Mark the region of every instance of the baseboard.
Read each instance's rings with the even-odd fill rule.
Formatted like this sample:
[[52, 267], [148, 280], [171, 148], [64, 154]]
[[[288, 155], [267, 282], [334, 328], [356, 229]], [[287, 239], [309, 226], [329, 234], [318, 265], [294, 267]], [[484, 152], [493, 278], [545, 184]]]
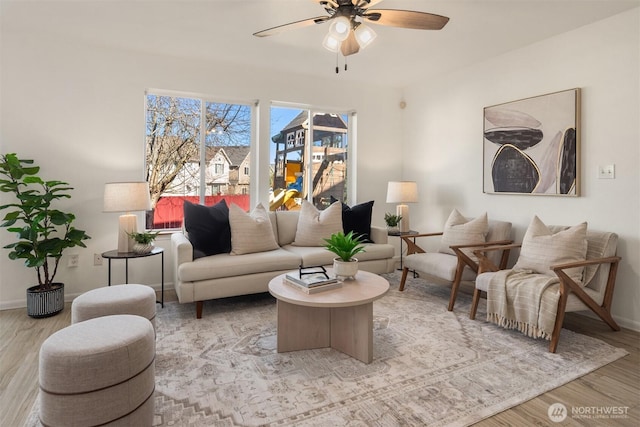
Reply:
[[[13, 309], [26, 308], [26, 295], [25, 298], [21, 299], [5, 301], [0, 301], [0, 311]], [[82, 293], [67, 293], [65, 289], [65, 303], [71, 302]], [[149, 285], [157, 292], [160, 292], [162, 289], [161, 283]], [[165, 283], [165, 292], [175, 289], [174, 288], [172, 283], [169, 284]]]

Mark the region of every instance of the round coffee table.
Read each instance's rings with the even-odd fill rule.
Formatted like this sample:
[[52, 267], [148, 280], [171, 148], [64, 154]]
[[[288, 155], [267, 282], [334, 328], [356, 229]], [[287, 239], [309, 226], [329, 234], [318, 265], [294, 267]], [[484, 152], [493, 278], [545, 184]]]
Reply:
[[373, 358], [373, 301], [382, 297], [389, 289], [389, 282], [379, 275], [359, 270], [354, 280], [345, 280], [342, 287], [313, 294], [307, 294], [283, 282], [285, 274], [280, 275], [269, 281], [269, 291], [277, 300], [277, 352], [283, 352], [330, 347], [349, 355], [365, 363], [370, 363]]

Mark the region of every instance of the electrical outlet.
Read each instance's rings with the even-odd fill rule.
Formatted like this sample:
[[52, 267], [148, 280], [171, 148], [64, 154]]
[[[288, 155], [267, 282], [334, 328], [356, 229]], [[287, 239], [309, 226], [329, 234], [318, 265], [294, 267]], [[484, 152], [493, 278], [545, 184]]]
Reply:
[[614, 179], [615, 177], [615, 165], [613, 164], [609, 164], [611, 165], [598, 166], [598, 178], [601, 179]]
[[101, 255], [102, 254], [95, 253], [94, 256], [94, 266], [101, 266], [103, 263], [103, 259]]
[[77, 254], [71, 254], [68, 259], [68, 264], [67, 264], [69, 268], [73, 268], [78, 267], [79, 261], [79, 255]]

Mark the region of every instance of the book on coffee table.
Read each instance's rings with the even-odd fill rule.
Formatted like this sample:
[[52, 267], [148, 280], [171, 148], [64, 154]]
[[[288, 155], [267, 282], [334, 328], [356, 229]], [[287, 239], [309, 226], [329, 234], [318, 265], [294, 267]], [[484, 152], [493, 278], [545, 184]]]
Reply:
[[331, 276], [323, 272], [315, 273], [305, 273], [301, 274], [298, 272], [294, 272], [285, 274], [285, 279], [302, 286], [309, 287], [313, 287], [325, 285], [335, 283], [339, 281], [335, 276]]
[[296, 289], [308, 294], [312, 294], [333, 289], [342, 287], [342, 283], [336, 279], [333, 281], [328, 282], [325, 280], [326, 283], [316, 284], [307, 285], [298, 283], [286, 277], [283, 280], [284, 283]]

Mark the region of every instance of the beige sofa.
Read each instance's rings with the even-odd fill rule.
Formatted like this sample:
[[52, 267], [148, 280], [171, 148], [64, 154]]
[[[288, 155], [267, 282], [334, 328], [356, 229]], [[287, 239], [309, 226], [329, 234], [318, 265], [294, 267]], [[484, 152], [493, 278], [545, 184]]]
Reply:
[[[186, 234], [182, 232], [171, 234], [171, 250], [173, 254], [174, 272], [174, 286], [180, 303], [189, 303], [196, 302], [196, 317], [201, 319], [202, 313], [203, 301], [213, 299], [249, 294], [267, 292], [269, 281], [278, 275], [296, 269], [300, 266], [332, 266], [334, 255], [321, 246], [313, 247], [295, 246], [291, 244], [296, 236], [299, 211], [277, 211], [268, 213], [279, 248], [274, 250], [238, 255], [227, 253], [219, 254], [193, 259], [194, 250]], [[394, 246], [387, 243], [387, 232], [385, 228], [372, 226], [370, 236], [373, 243], [365, 244], [366, 252], [358, 254], [359, 269], [377, 274], [393, 272], [395, 266], [394, 256], [395, 252]]]

